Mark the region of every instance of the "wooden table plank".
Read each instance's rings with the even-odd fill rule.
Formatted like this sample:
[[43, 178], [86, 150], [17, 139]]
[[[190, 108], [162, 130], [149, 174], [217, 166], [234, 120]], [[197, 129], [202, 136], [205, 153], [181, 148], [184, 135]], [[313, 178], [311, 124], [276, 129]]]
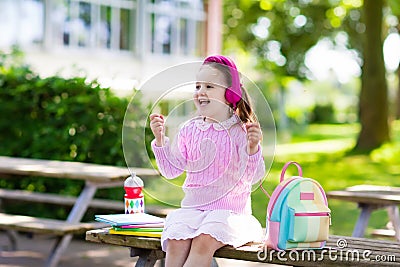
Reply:
[[400, 193], [384, 192], [377, 191], [375, 192], [368, 192], [346, 191], [331, 191], [326, 193], [329, 199], [335, 199], [353, 202], [360, 203], [379, 205], [396, 205], [400, 204]]
[[[127, 167], [122, 167], [76, 162], [36, 159], [18, 158], [0, 156], [0, 174], [20, 175], [29, 176], [39, 176], [57, 178], [65, 178], [83, 180], [95, 182], [115, 181], [124, 179], [130, 175], [129, 171]], [[155, 169], [139, 168], [134, 168], [134, 170], [139, 177], [159, 176], [159, 173]]]
[[94, 228], [99, 227], [105, 226], [105, 224], [96, 222], [90, 223], [68, 223], [64, 221], [57, 220], [45, 218], [36, 218], [28, 216], [12, 215], [0, 213], [0, 229], [4, 229], [36, 233], [44, 234], [63, 235], [70, 233], [83, 233]]
[[364, 236], [371, 213], [375, 210], [379, 209], [386, 208], [389, 216], [389, 221], [393, 224], [396, 239], [400, 241], [400, 219], [398, 205], [400, 205], [400, 188], [386, 186], [364, 185], [360, 185], [356, 186], [350, 187], [343, 190], [326, 192], [329, 199], [335, 199], [345, 201], [353, 202], [358, 204], [358, 207], [362, 210], [355, 225], [352, 236], [359, 237]]
[[[62, 195], [51, 193], [36, 192], [32, 192], [24, 190], [0, 189], [0, 199], [27, 202], [48, 203], [63, 206], [72, 206], [76, 204], [77, 198], [72, 196]], [[124, 213], [124, 202], [120, 200], [100, 199], [92, 199], [90, 202], [89, 207], [104, 210], [114, 210], [120, 213]], [[150, 204], [145, 206], [146, 213], [152, 214], [158, 216], [164, 217], [170, 212], [175, 209], [159, 205], [152, 205]]]
[[115, 245], [120, 246], [132, 247], [144, 249], [161, 249], [161, 244], [159, 238], [145, 237], [136, 237], [125, 235], [116, 235], [108, 234], [108, 229], [97, 229], [86, 232], [86, 240], [97, 243], [102, 243]]
[[[249, 261], [298, 266], [315, 266], [321, 264], [325, 266], [376, 266], [377, 260], [383, 257], [387, 260], [380, 263], [384, 266], [396, 266], [400, 265], [400, 244], [396, 242], [349, 237], [337, 236], [330, 236], [325, 248], [321, 250], [307, 250], [303, 253], [301, 250], [292, 252], [288, 251], [281, 252], [265, 250], [264, 245], [260, 243], [249, 244], [236, 249], [230, 246], [225, 246], [215, 252], [215, 257]], [[108, 234], [107, 229], [97, 229], [86, 232], [86, 240], [93, 242], [134, 248], [136, 250], [152, 250], [161, 251], [160, 238], [128, 236]]]
[[[400, 243], [396, 242], [339, 236], [330, 236], [325, 248], [321, 250], [307, 250], [303, 253], [301, 250], [292, 252], [288, 251], [281, 252], [265, 250], [263, 243], [253, 243], [236, 249], [232, 247], [226, 246], [216, 251], [215, 257], [226, 258], [249, 261], [298, 266], [315, 266], [321, 264], [324, 266], [375, 266], [378, 264], [377, 259], [384, 257], [386, 261], [380, 263], [384, 266], [400, 266]], [[86, 241], [129, 247], [137, 249], [161, 251], [160, 238], [140, 237], [108, 234], [107, 229], [97, 229], [86, 232]], [[301, 260], [303, 256], [305, 260]]]

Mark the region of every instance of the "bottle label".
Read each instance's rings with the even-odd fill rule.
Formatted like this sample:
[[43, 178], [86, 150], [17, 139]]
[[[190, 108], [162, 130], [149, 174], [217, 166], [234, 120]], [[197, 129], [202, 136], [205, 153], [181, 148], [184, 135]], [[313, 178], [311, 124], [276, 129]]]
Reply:
[[125, 214], [140, 213], [144, 213], [144, 197], [132, 198], [125, 196], [124, 200], [125, 206]]

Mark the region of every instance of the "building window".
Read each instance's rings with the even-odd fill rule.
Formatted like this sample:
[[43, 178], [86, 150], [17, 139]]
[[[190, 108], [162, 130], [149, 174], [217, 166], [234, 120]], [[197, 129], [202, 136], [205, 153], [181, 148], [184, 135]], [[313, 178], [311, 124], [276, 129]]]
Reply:
[[206, 14], [202, 0], [0, 0], [0, 10], [4, 10], [4, 16], [0, 16], [0, 30], [3, 38], [0, 38], [0, 46], [9, 46], [13, 44], [18, 44], [27, 47], [34, 44], [43, 45], [49, 49], [57, 49], [61, 48], [118, 51], [131, 51], [138, 55], [143, 56], [147, 54], [164, 55], [198, 56], [203, 54], [205, 46], [205, 26]]
[[87, 48], [120, 50], [132, 50], [134, 46], [134, 33], [133, 29], [135, 24], [136, 10], [136, 1], [132, 0], [115, 0], [111, 1], [103, 0], [65, 0], [61, 1], [49, 1], [50, 5], [48, 15], [48, 33], [47, 37], [50, 44], [60, 45], [66, 47], [74, 48], [76, 47]]
[[[206, 16], [203, 7], [203, 1], [199, 0], [75, 0], [64, 0], [56, 4], [54, 1], [51, 14], [58, 14], [51, 17], [51, 21], [63, 19], [63, 23], [50, 23], [55, 28], [52, 32], [62, 32], [62, 45], [68, 47], [85, 47], [115, 50], [127, 50], [142, 53], [186, 55], [199, 55], [204, 50], [203, 38], [195, 32], [200, 31], [204, 34], [203, 28]], [[136, 40], [136, 36], [140, 36], [146, 40]], [[60, 35], [56, 35], [51, 38], [60, 39]], [[53, 44], [58, 42], [53, 40]]]
[[149, 27], [146, 27], [151, 31], [150, 40], [147, 40], [152, 53], [157, 54], [197, 55], [199, 55], [204, 48], [203, 40], [205, 40], [195, 33], [204, 27], [204, 23], [206, 16], [203, 7], [203, 1], [199, 0], [152, 0], [147, 4], [145, 12], [150, 23]]

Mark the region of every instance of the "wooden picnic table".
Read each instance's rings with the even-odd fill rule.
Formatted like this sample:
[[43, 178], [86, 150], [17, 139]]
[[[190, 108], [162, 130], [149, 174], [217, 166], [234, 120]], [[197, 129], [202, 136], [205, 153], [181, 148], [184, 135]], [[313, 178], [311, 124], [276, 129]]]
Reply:
[[[130, 175], [129, 168], [76, 162], [37, 159], [19, 158], [0, 156], [0, 177], [11, 176], [34, 176], [83, 180], [85, 184], [66, 220], [68, 224], [73, 225], [79, 223], [82, 219], [95, 195], [97, 189], [122, 186], [124, 180]], [[46, 266], [51, 267], [56, 267], [63, 252], [69, 244], [73, 236], [70, 232], [65, 231], [65, 234], [60, 236], [46, 262]], [[146, 178], [160, 175], [157, 171], [152, 169], [138, 168], [134, 168], [136, 175], [142, 178]], [[123, 211], [123, 206], [121, 202], [121, 208]]]
[[400, 204], [400, 188], [385, 186], [361, 185], [350, 187], [344, 190], [326, 192], [329, 199], [334, 199], [353, 202], [357, 203], [361, 211], [353, 231], [352, 236], [357, 237], [363, 237], [365, 233], [371, 213], [375, 210], [384, 208], [387, 209], [389, 219], [389, 223], [393, 230], [394, 235], [397, 240], [400, 241], [400, 221], [398, 204]]
[[[384, 266], [400, 266], [400, 244], [396, 242], [341, 236], [331, 236], [323, 249], [276, 251], [267, 248], [261, 243], [250, 243], [236, 249], [230, 246], [224, 246], [215, 252], [214, 257], [231, 259], [254, 262], [296, 266], [376, 266], [380, 264]], [[161, 249], [160, 238], [110, 234], [108, 232], [108, 228], [92, 230], [86, 232], [86, 241], [126, 247], [130, 248], [130, 257], [139, 257], [136, 263], [135, 267], [154, 266], [156, 261], [164, 258], [165, 254]]]

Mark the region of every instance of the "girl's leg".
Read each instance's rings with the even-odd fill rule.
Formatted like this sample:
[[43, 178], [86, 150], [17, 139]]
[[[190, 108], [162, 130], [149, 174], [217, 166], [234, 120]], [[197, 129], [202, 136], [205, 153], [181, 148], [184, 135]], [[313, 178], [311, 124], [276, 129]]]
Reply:
[[168, 267], [174, 267], [183, 266], [188, 256], [191, 245], [192, 240], [191, 239], [183, 240], [179, 240], [169, 239], [168, 242], [166, 253], [165, 266]]
[[189, 254], [185, 263], [183, 267], [209, 267], [211, 264], [213, 256], [216, 250], [226, 245], [216, 240], [216, 239], [211, 236], [207, 234], [201, 234], [193, 239], [191, 245]]

